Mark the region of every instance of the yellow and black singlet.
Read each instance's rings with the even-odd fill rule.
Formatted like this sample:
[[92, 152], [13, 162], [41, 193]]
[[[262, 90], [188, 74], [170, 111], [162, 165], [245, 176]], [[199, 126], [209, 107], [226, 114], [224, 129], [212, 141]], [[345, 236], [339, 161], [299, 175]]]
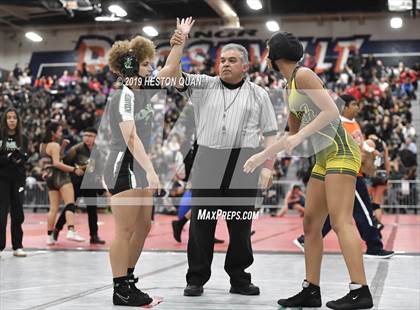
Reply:
[[[360, 168], [361, 162], [360, 150], [358, 145], [346, 131], [342, 125], [339, 117], [329, 123], [329, 125], [311, 135], [310, 140], [316, 156], [316, 162], [311, 174], [311, 177], [323, 180], [326, 174], [348, 174], [356, 176]], [[297, 89], [296, 82], [296, 73], [300, 67], [296, 67], [292, 75], [291, 84], [288, 99], [289, 110], [300, 122], [300, 128], [304, 127], [310, 123], [318, 116], [321, 111], [319, 107], [314, 104], [308, 95]]]

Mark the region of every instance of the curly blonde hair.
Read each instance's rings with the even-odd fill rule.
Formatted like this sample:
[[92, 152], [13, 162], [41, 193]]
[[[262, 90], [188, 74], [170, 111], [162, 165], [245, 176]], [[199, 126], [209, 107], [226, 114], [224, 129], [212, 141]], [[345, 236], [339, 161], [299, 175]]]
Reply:
[[108, 59], [110, 70], [116, 74], [121, 74], [121, 57], [129, 53], [130, 49], [130, 42], [127, 40], [123, 41], [117, 41], [113, 44], [109, 53], [109, 61]]
[[153, 59], [155, 56], [155, 46], [153, 42], [151, 40], [141, 36], [135, 36], [130, 42], [129, 46], [133, 53], [136, 57], [140, 64], [143, 61], [148, 58]]

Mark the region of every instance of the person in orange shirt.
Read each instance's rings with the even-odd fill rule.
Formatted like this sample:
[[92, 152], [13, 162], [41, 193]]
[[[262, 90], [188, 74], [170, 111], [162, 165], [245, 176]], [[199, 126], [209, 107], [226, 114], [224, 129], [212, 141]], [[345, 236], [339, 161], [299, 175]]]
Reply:
[[[360, 170], [357, 176], [354, 207], [353, 214], [357, 227], [362, 238], [366, 242], [367, 249], [365, 257], [378, 258], [389, 258], [393, 256], [395, 252], [384, 250], [379, 231], [375, 224], [371, 202], [368, 191], [363, 174]], [[359, 112], [359, 104], [355, 97], [344, 93], [337, 102], [340, 107], [340, 101], [344, 106], [342, 110], [341, 120], [343, 125], [346, 130], [360, 146], [362, 152], [365, 156], [362, 155], [362, 169], [369, 164], [364, 159], [376, 150], [371, 141], [364, 141], [363, 134], [360, 127], [355, 118]], [[292, 242], [304, 252], [304, 236], [302, 235]], [[328, 216], [324, 225], [322, 232], [323, 237], [328, 234], [331, 229], [330, 220]]]

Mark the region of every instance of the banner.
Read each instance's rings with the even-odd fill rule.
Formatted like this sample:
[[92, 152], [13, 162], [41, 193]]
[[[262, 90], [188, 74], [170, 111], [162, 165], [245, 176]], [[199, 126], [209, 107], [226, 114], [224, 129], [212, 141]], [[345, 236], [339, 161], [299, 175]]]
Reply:
[[[348, 37], [332, 38], [300, 37], [306, 54], [310, 55], [318, 73], [328, 70], [339, 72], [343, 69], [353, 51], [358, 50], [364, 56], [371, 55], [382, 60], [384, 64], [396, 66], [402, 60], [409, 66], [420, 60], [420, 40], [398, 40], [376, 41], [370, 40], [370, 35], [359, 35]], [[256, 29], [226, 30], [214, 31], [197, 31], [192, 34], [188, 42], [182, 62], [184, 70], [193, 65], [199, 65], [209, 59], [214, 63], [216, 73], [218, 65], [222, 46], [228, 43], [236, 43], [244, 45], [248, 50], [251, 64], [260, 64], [262, 71], [266, 65], [264, 60], [267, 56], [266, 43], [267, 38], [262, 38]], [[86, 63], [89, 71], [94, 72], [104, 67], [107, 63], [109, 50], [116, 39], [127, 39], [127, 36], [117, 35], [115, 39], [104, 36], [94, 35], [80, 36], [74, 50], [70, 51], [44, 52], [33, 52], [30, 67], [35, 76], [61, 74], [65, 70], [73, 71], [81, 68], [82, 63]], [[171, 33], [162, 33], [154, 40], [157, 47], [156, 64], [167, 56], [170, 50], [169, 39]]]

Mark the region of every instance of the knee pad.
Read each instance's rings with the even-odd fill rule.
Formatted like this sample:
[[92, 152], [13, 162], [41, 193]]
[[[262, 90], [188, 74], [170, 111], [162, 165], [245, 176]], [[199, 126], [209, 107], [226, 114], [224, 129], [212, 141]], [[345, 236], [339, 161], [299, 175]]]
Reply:
[[73, 213], [75, 213], [77, 207], [76, 206], [74, 203], [70, 203], [66, 205], [64, 211], [69, 211]]

